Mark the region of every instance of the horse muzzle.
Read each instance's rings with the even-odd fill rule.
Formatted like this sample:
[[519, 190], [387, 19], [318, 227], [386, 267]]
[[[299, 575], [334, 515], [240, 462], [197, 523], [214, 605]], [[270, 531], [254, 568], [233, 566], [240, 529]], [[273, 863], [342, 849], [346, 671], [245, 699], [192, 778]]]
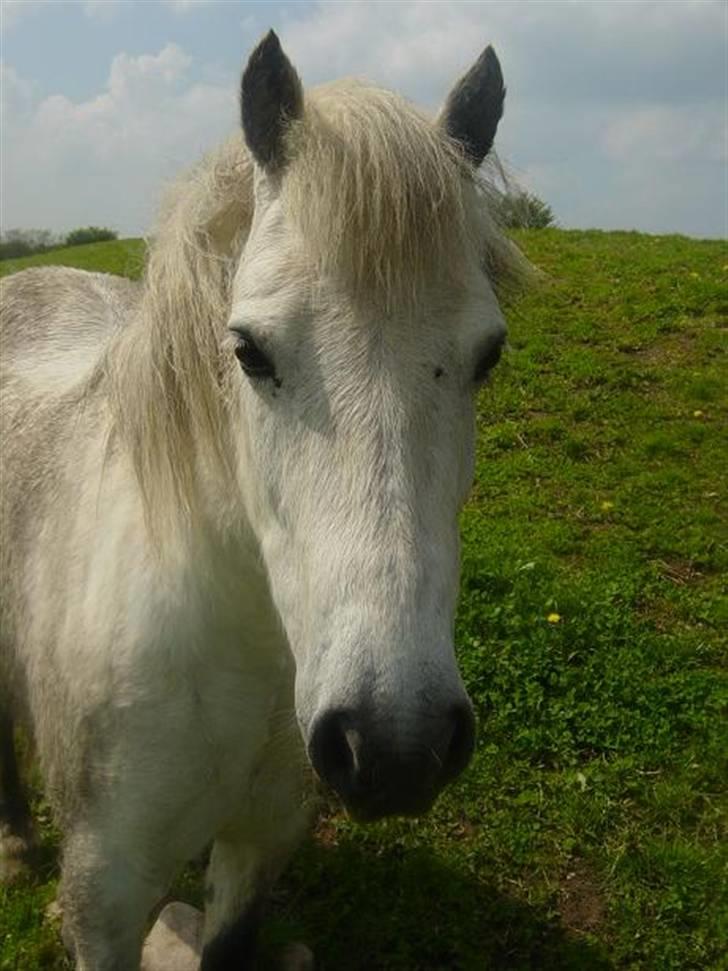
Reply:
[[423, 814], [431, 807], [442, 788], [461, 773], [471, 758], [475, 742], [475, 721], [469, 701], [455, 703], [441, 716], [428, 714], [419, 727], [410, 728], [406, 735], [386, 720], [380, 722], [371, 714], [349, 709], [328, 709], [315, 715], [309, 735], [308, 752], [311, 763], [321, 779], [336, 791], [353, 817], [364, 822], [394, 815], [413, 816]]

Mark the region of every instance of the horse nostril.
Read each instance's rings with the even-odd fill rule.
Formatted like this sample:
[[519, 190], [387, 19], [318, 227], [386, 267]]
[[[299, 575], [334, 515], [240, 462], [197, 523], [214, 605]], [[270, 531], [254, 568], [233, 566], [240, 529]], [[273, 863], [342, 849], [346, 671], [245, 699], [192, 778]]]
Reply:
[[452, 732], [445, 753], [442, 772], [443, 782], [449, 781], [459, 775], [467, 765], [473, 753], [475, 742], [475, 721], [471, 706], [467, 703], [457, 705], [452, 709], [451, 718]]
[[359, 756], [361, 745], [361, 739], [358, 731], [353, 727], [351, 719], [345, 711], [335, 710], [322, 714], [317, 718], [311, 733], [308, 749], [311, 762], [318, 775], [336, 788], [345, 787], [356, 776], [359, 766]]

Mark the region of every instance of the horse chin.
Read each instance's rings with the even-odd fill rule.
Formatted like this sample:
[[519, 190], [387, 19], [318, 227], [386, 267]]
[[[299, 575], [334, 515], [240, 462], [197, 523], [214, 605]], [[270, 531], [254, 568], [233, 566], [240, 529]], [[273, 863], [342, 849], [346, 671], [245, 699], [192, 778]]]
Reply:
[[345, 809], [350, 818], [358, 823], [373, 823], [387, 818], [400, 817], [414, 818], [426, 815], [432, 807], [439, 793], [433, 793], [426, 796], [419, 796], [393, 802], [386, 802], [379, 800], [353, 803], [342, 800]]

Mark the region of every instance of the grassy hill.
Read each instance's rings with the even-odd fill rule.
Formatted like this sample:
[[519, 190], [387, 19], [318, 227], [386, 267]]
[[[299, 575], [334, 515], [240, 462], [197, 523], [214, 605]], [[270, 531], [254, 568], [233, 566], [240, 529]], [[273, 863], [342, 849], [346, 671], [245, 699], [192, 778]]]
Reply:
[[0, 278], [26, 268], [50, 265], [64, 265], [90, 271], [100, 271], [125, 276], [136, 279], [140, 276], [143, 268], [145, 247], [143, 239], [123, 239], [54, 249], [28, 257], [0, 261]]
[[[479, 715], [479, 746], [472, 766], [426, 819], [356, 826], [331, 807], [283, 880], [272, 908], [269, 939], [302, 938], [316, 949], [322, 971], [517, 971], [521, 969], [717, 969], [725, 966], [721, 945], [728, 939], [725, 840], [727, 759], [726, 599], [722, 594], [728, 547], [725, 512], [725, 430], [728, 411], [726, 323], [728, 256], [724, 243], [634, 234], [545, 230], [518, 234], [519, 243], [546, 275], [542, 285], [510, 308], [510, 351], [480, 398], [476, 485], [463, 516], [463, 578], [456, 636], [461, 667]], [[46, 864], [34, 882], [0, 893], [0, 970], [65, 968], [55, 930], [42, 917], [55, 888], [54, 838], [42, 800], [36, 799], [45, 825]], [[139, 268], [140, 243], [124, 241], [66, 250], [12, 265], [60, 261], [101, 269]], [[199, 902], [199, 872], [191, 867], [175, 893]]]

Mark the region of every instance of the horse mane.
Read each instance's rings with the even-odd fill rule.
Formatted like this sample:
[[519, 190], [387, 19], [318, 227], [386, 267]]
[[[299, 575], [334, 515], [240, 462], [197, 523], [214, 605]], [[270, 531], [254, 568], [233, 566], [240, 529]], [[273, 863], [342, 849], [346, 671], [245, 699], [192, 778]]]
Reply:
[[[498, 291], [518, 283], [529, 266], [491, 216], [497, 189], [468, 163], [460, 146], [400, 96], [366, 84], [344, 80], [307, 92], [304, 118], [290, 123], [287, 134], [288, 164], [281, 178], [281, 200], [292, 228], [302, 239], [313, 271], [347, 282], [348, 291], [388, 312], [412, 311], [433, 287], [456, 287], [463, 282], [468, 253], [477, 254]], [[149, 247], [137, 320], [113, 344], [105, 359], [113, 426], [129, 448], [152, 534], [162, 541], [181, 519], [190, 523], [203, 477], [210, 472], [234, 482], [228, 412], [231, 359], [222, 341], [231, 308], [232, 283], [253, 215], [253, 162], [241, 135], [235, 135], [169, 188]]]

